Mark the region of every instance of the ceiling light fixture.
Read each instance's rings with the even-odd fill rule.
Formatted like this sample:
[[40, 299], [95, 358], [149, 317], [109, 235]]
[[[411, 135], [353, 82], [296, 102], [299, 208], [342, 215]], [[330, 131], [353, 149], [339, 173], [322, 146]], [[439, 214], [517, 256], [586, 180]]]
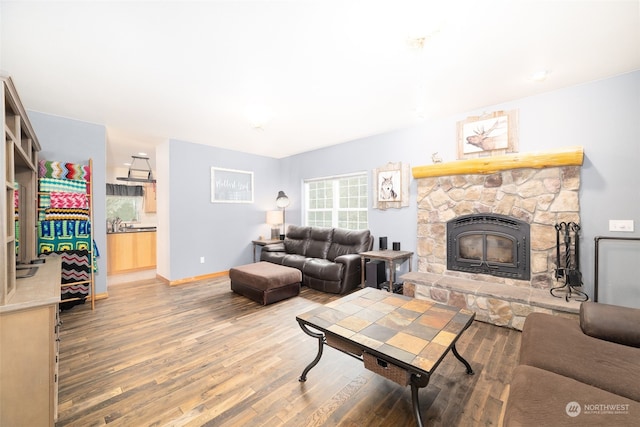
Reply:
[[531, 75], [530, 79], [537, 82], [541, 82], [544, 81], [547, 77], [550, 71], [546, 70], [540, 70], [535, 72]]
[[[156, 181], [153, 177], [153, 175], [149, 161], [149, 157], [138, 156], [132, 155], [132, 161], [130, 165], [127, 177], [117, 177], [116, 179], [121, 181], [134, 182], [152, 183], [156, 183]], [[136, 160], [142, 160], [146, 161], [147, 169], [134, 168]]]
[[253, 104], [246, 107], [245, 114], [250, 124], [253, 129], [259, 131], [263, 131], [266, 124], [270, 121], [271, 115], [267, 108], [257, 104]]

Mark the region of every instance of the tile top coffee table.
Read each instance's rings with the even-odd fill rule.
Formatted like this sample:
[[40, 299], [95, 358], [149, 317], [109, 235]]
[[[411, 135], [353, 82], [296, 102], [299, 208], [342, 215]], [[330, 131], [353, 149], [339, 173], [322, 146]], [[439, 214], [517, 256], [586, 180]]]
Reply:
[[304, 370], [299, 380], [306, 381], [307, 374], [321, 359], [324, 344], [337, 349], [364, 362], [365, 367], [404, 386], [411, 385], [413, 411], [418, 425], [423, 426], [419, 410], [418, 389], [427, 386], [430, 377], [449, 350], [465, 365], [468, 374], [473, 374], [471, 366], [455, 349], [456, 341], [474, 320], [476, 314], [470, 311], [425, 300], [416, 299], [372, 288], [365, 288], [344, 297], [295, 317], [304, 332], [318, 340], [318, 352], [315, 358]]

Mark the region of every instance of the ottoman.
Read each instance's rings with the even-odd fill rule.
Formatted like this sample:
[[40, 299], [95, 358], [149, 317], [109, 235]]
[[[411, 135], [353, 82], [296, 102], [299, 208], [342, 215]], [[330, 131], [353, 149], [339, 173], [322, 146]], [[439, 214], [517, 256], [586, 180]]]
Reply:
[[268, 262], [261, 261], [261, 262], [234, 267], [229, 270], [229, 275], [231, 282], [231, 290], [252, 300], [264, 305], [270, 304], [299, 294], [300, 290], [300, 283], [302, 279], [302, 273], [297, 269], [284, 266]]

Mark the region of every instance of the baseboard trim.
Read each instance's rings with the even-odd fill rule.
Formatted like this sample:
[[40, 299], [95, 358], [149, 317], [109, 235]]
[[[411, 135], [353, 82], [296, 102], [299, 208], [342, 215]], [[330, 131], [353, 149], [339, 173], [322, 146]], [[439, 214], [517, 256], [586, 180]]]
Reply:
[[170, 286], [175, 286], [190, 283], [201, 280], [216, 278], [228, 275], [228, 270], [219, 272], [213, 273], [175, 280], [172, 281], [158, 274], [156, 276], [157, 279], [162, 281]]

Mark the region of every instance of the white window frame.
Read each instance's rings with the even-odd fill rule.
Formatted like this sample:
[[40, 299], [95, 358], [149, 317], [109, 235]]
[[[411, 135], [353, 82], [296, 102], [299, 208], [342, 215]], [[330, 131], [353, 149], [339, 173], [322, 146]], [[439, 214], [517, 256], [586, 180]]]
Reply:
[[[323, 181], [332, 181], [333, 187], [333, 207], [324, 210], [333, 212], [331, 218], [332, 222], [331, 227], [339, 227], [339, 213], [352, 211], [361, 212], [365, 212], [367, 216], [367, 220], [362, 229], [368, 229], [368, 224], [369, 188], [369, 183], [368, 176], [366, 171], [362, 171], [348, 174], [336, 175], [303, 180], [304, 209], [303, 218], [303, 225], [309, 226], [309, 213], [316, 210], [310, 208], [310, 198], [308, 193], [309, 189], [308, 184]], [[339, 180], [347, 178], [352, 178], [355, 177], [364, 178], [366, 183], [366, 187], [363, 195], [366, 199], [363, 207], [357, 208], [340, 208], [339, 201], [340, 196], [339, 187]], [[319, 208], [317, 211], [323, 210]], [[346, 228], [344, 226], [340, 228]]]

